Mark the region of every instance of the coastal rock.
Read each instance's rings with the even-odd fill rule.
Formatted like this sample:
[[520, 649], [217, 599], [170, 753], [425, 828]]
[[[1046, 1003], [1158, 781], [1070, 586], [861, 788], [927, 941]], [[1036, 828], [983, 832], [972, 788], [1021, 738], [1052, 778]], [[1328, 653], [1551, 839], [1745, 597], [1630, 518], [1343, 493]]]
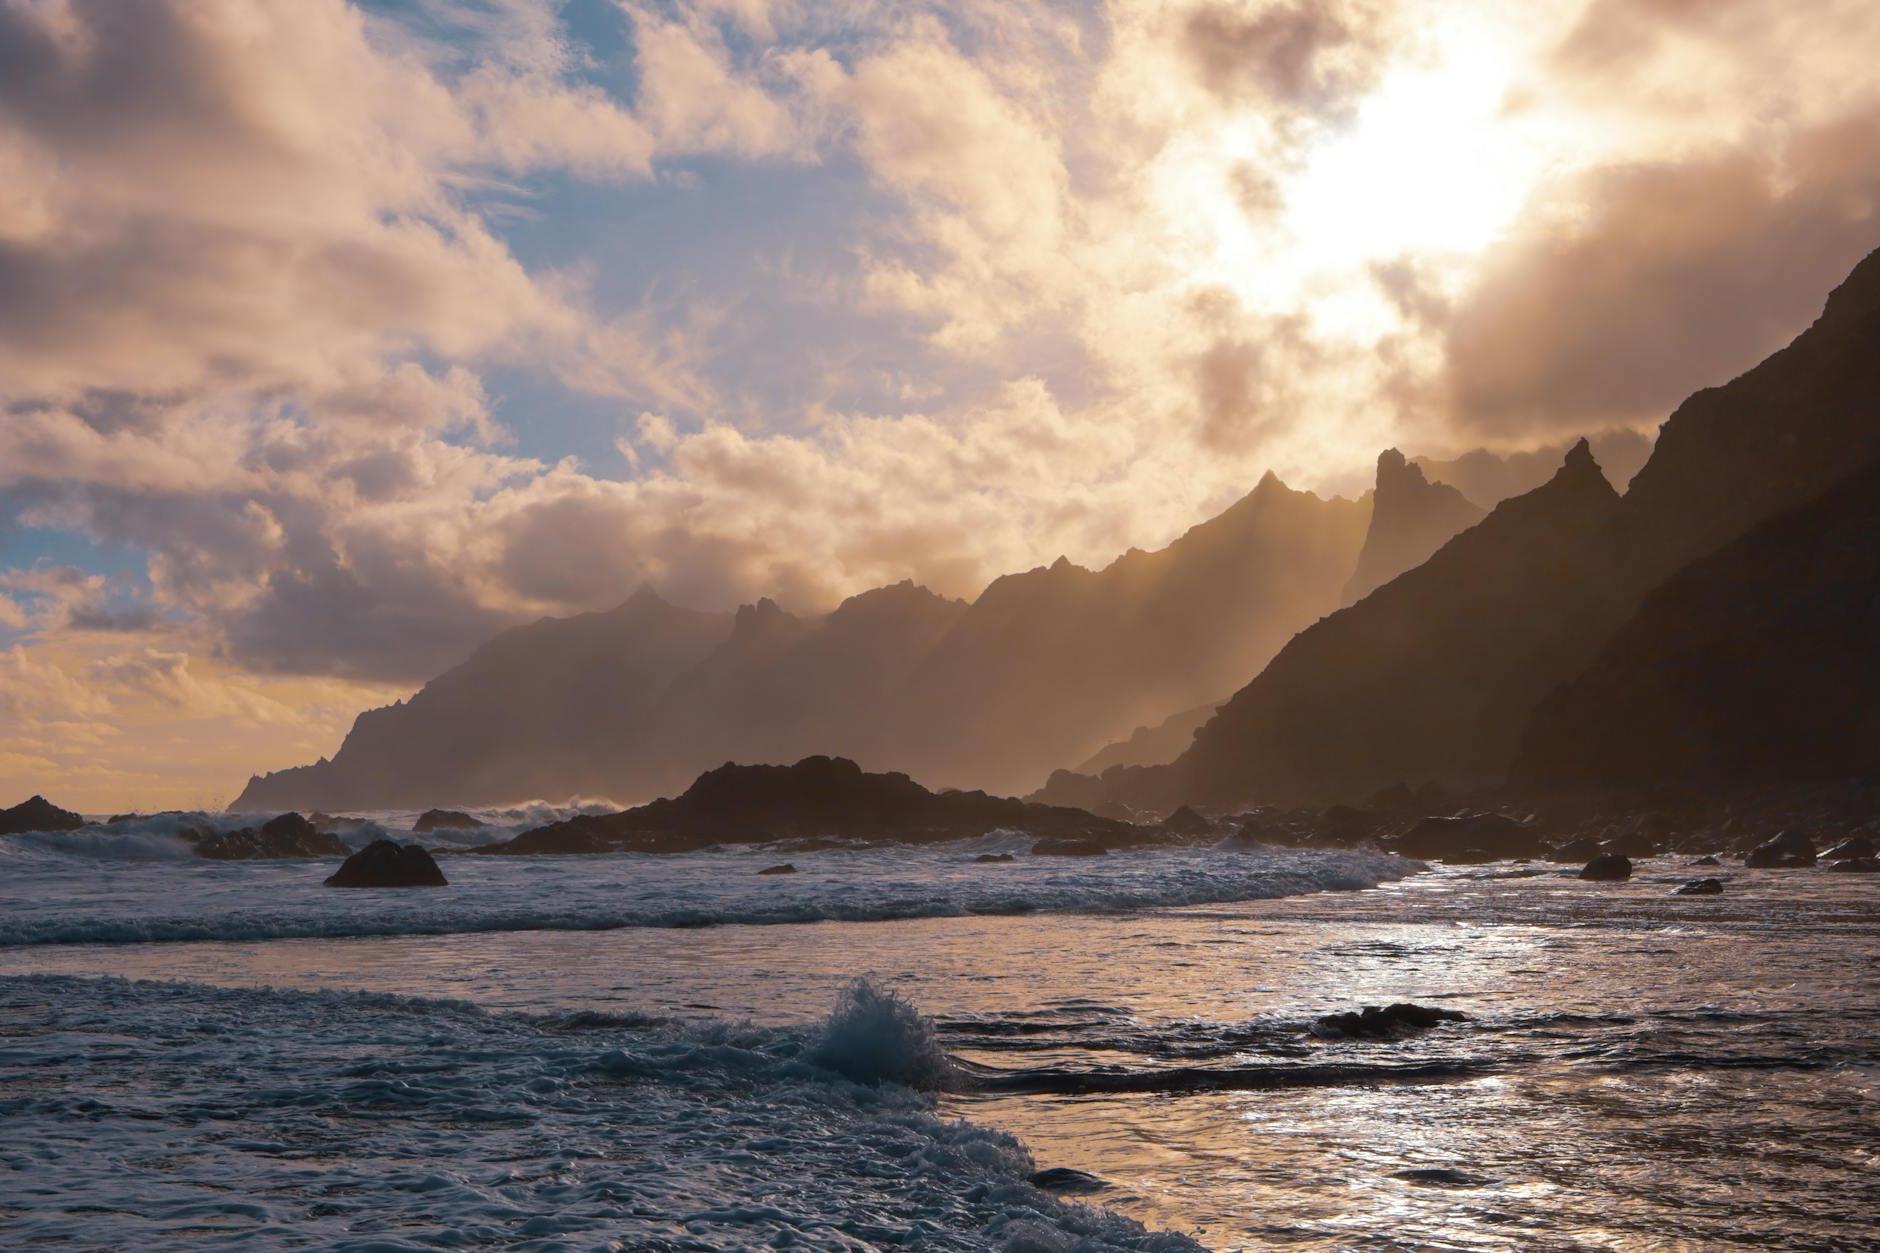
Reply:
[[983, 853], [978, 855], [973, 859], [975, 863], [982, 864], [1011, 863], [1017, 859], [1010, 853]]
[[813, 756], [790, 766], [728, 764], [701, 776], [683, 794], [612, 815], [583, 815], [522, 833], [512, 840], [465, 852], [486, 855], [552, 853], [681, 852], [718, 844], [751, 844], [811, 838], [926, 843], [975, 838], [996, 830], [1021, 831], [1034, 836], [1136, 843], [1156, 833], [1073, 809], [1037, 804], [970, 791], [932, 792], [900, 773], [866, 773], [851, 760]]
[[0, 809], [0, 836], [40, 831], [56, 831], [73, 830], [88, 824], [80, 814], [62, 809], [50, 803], [42, 795], [35, 795], [25, 801], [6, 809]]
[[1544, 855], [1547, 850], [1537, 834], [1525, 824], [1501, 814], [1488, 813], [1445, 817], [1426, 817], [1388, 847], [1401, 856], [1466, 864], [1497, 860]]
[[1212, 834], [1217, 831], [1217, 824], [1187, 805], [1183, 805], [1174, 810], [1159, 824], [1162, 831], [1173, 835], [1196, 836]]
[[799, 873], [798, 869], [791, 863], [782, 863], [763, 868], [756, 872], [758, 876], [772, 876], [793, 875]]
[[487, 824], [463, 812], [433, 808], [426, 811], [417, 818], [412, 829], [414, 833], [427, 833], [438, 829], [461, 830], [472, 830], [484, 828]]
[[1578, 877], [1583, 880], [1596, 881], [1624, 881], [1630, 879], [1632, 872], [1632, 863], [1629, 858], [1615, 853], [1605, 853], [1591, 859], [1581, 870]]
[[1784, 832], [1754, 847], [1745, 858], [1745, 866], [1752, 868], [1802, 868], [1813, 866], [1817, 860], [1817, 852], [1813, 841], [1802, 832]]
[[1423, 1006], [1411, 1003], [1396, 1003], [1386, 1007], [1366, 1006], [1361, 1011], [1325, 1015], [1316, 1020], [1319, 1031], [1366, 1039], [1391, 1038], [1429, 1029], [1445, 1022], [1469, 1022], [1469, 1016], [1459, 1011]]
[[1880, 849], [1873, 840], [1865, 836], [1853, 836], [1842, 841], [1820, 854], [1820, 860], [1833, 861], [1872, 859], [1880, 855]]
[[1826, 868], [1829, 872], [1850, 873], [1869, 873], [1880, 872], [1880, 859], [1868, 858], [1856, 858], [1836, 861], [1829, 864]]
[[1719, 858], [1714, 855], [1706, 855], [1695, 859], [1687, 864], [1694, 867], [1716, 867], [1722, 864]]
[[1722, 881], [1715, 878], [1704, 878], [1688, 882], [1677, 889], [1674, 894], [1680, 896], [1703, 896], [1720, 895], [1723, 891]]
[[324, 881], [324, 886], [339, 888], [395, 888], [447, 886], [448, 882], [430, 854], [418, 844], [401, 845], [391, 840], [377, 840], [348, 857], [338, 871]]
[[317, 830], [311, 822], [298, 813], [290, 812], [273, 817], [258, 828], [244, 828], [231, 832], [206, 834], [196, 842], [196, 856], [214, 860], [288, 859], [345, 856], [349, 849], [335, 837]]
[[1052, 1167], [1036, 1171], [1028, 1177], [1028, 1182], [1039, 1189], [1061, 1195], [1083, 1195], [1107, 1190], [1112, 1186], [1098, 1175], [1068, 1167]]
[[1392, 1177], [1422, 1186], [1461, 1188], [1471, 1188], [1487, 1186], [1495, 1181], [1489, 1178], [1472, 1175], [1452, 1168], [1414, 1168], [1392, 1172]]

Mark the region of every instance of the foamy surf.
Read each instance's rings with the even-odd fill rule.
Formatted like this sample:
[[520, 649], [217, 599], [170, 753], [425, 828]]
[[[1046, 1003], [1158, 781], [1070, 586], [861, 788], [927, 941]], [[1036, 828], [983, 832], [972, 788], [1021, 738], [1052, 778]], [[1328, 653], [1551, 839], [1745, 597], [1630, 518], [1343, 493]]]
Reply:
[[[942, 1080], [945, 1063], [928, 1024], [903, 1000], [864, 984], [850, 989], [824, 1024], [794, 1032], [726, 1021], [676, 1023], [484, 1012], [461, 1002], [52, 977], [0, 978], [0, 1010], [12, 1027], [0, 1051], [0, 1162], [29, 1184], [0, 1213], [0, 1228], [13, 1243], [70, 1241], [147, 1249], [194, 1248], [211, 1239], [402, 1247], [570, 1242], [611, 1247], [1004, 1250], [1191, 1251], [1194, 1241], [1050, 1195], [1027, 1182], [1038, 1164], [1011, 1135], [939, 1116], [921, 1084]], [[141, 1076], [134, 1094], [120, 1087], [126, 1072]]]
[[319, 886], [331, 863], [295, 861], [212, 863], [181, 854], [161, 860], [122, 856], [91, 857], [81, 841], [13, 857], [0, 890], [0, 946], [458, 934], [532, 930], [593, 931], [628, 928], [859, 922], [951, 916], [1130, 911], [1370, 888], [1419, 870], [1421, 864], [1370, 851], [1145, 849], [1081, 859], [1029, 857], [988, 865], [973, 860], [986, 841], [964, 844], [791, 852], [798, 874], [760, 877], [755, 871], [782, 858], [775, 849], [739, 848], [669, 856], [445, 857], [451, 887], [422, 893], [326, 890]]

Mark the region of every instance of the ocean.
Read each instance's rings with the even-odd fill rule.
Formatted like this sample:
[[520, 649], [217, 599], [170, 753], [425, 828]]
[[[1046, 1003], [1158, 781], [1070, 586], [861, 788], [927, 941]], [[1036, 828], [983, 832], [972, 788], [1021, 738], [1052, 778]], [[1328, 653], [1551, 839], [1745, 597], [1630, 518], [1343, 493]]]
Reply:
[[[1017, 834], [931, 847], [752, 847], [661, 857], [441, 857], [448, 889], [344, 892], [319, 886], [332, 862], [206, 862], [174, 833], [215, 815], [0, 840], [0, 1245], [172, 1249], [213, 1247], [649, 1249], [1654, 1249], [1874, 1247], [1880, 1224], [1880, 880], [1866, 874], [1686, 867], [1687, 856], [1642, 861], [1630, 883], [1583, 883], [1553, 866], [1428, 867], [1371, 851], [1296, 851], [1243, 843], [1036, 858]], [[1322, 1014], [1402, 1001], [1460, 1011], [1468, 1019], [1390, 1038], [1357, 1040], [1317, 1024]], [[1726, 880], [1721, 897], [1676, 897], [1676, 885], [1709, 874]], [[500, 839], [544, 816], [530, 811], [462, 841]], [[395, 833], [411, 814], [375, 817]]]

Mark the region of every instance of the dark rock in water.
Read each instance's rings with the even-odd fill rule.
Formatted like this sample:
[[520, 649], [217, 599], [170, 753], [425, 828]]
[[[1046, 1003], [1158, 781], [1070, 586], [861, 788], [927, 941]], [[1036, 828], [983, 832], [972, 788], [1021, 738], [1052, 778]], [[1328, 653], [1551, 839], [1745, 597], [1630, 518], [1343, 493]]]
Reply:
[[1487, 861], [1544, 855], [1547, 850], [1535, 831], [1524, 824], [1505, 815], [1489, 813], [1443, 817], [1426, 817], [1388, 846], [1390, 850], [1404, 856], [1470, 864]]
[[345, 856], [349, 848], [332, 835], [318, 831], [310, 821], [296, 812], [277, 815], [258, 828], [244, 828], [231, 832], [205, 835], [196, 842], [195, 852], [198, 856], [216, 860], [282, 859]]
[[1050, 856], [1099, 856], [1108, 854], [1108, 848], [1098, 840], [1087, 838], [1050, 837], [1037, 841], [1030, 850], [1033, 855]]
[[1632, 864], [1629, 858], [1613, 853], [1605, 853], [1591, 859], [1581, 870], [1578, 877], [1583, 880], [1596, 881], [1627, 881], [1632, 875]]
[[1833, 861], [1864, 859], [1872, 859], [1880, 855], [1880, 849], [1873, 840], [1865, 836], [1853, 836], [1842, 841], [1820, 854], [1820, 860]]
[[1880, 872], [1880, 859], [1868, 858], [1856, 858], [1836, 861], [1829, 864], [1826, 868], [1829, 872], [1850, 873], [1869, 873]]
[[756, 872], [760, 876], [792, 875], [799, 873], [797, 868], [791, 863], [783, 863], [766, 867]]
[[418, 817], [412, 829], [416, 833], [427, 833], [437, 829], [468, 830], [482, 829], [487, 824], [461, 811], [453, 811], [435, 808], [426, 811]]
[[1328, 842], [1339, 844], [1354, 844], [1372, 835], [1379, 825], [1378, 816], [1363, 809], [1343, 804], [1331, 806], [1323, 811], [1319, 820], [1319, 829]]
[[1594, 836], [1581, 836], [1555, 848], [1546, 858], [1549, 861], [1562, 864], [1583, 863], [1599, 855], [1604, 851], [1601, 842]]
[[1012, 853], [981, 853], [974, 858], [975, 862], [981, 864], [1004, 863], [1014, 862], [1016, 859]]
[[1100, 1177], [1090, 1173], [1066, 1167], [1051, 1167], [1034, 1172], [1028, 1179], [1032, 1185], [1042, 1190], [1060, 1194], [1087, 1194], [1107, 1190], [1111, 1185]]
[[43, 796], [36, 795], [8, 809], [0, 809], [0, 836], [31, 832], [73, 830], [87, 825], [86, 820], [79, 814], [61, 809], [47, 801]]
[[1216, 824], [1187, 805], [1182, 805], [1169, 814], [1160, 825], [1161, 830], [1170, 834], [1183, 835], [1205, 835], [1214, 833], [1217, 829]]
[[1470, 1017], [1462, 1012], [1407, 1003], [1397, 1003], [1386, 1007], [1366, 1006], [1360, 1011], [1321, 1016], [1316, 1022], [1319, 1029], [1359, 1038], [1389, 1038], [1415, 1031], [1427, 1030], [1444, 1022], [1468, 1022]]
[[324, 886], [340, 888], [394, 888], [448, 886], [447, 880], [429, 853], [417, 844], [400, 845], [390, 840], [378, 840], [347, 858], [338, 871], [324, 881]]
[[1720, 895], [1723, 891], [1722, 881], [1715, 878], [1704, 878], [1688, 882], [1676, 890], [1674, 894], [1681, 896], [1701, 896]]
[[1693, 866], [1716, 867], [1722, 864], [1719, 858], [1713, 855], [1706, 855], [1691, 861], [1688, 865]]
[[1817, 852], [1813, 841], [1802, 832], [1784, 832], [1752, 849], [1745, 859], [1746, 866], [1753, 868], [1802, 868], [1812, 866], [1817, 862]]
[[466, 852], [485, 854], [640, 852], [682, 852], [717, 844], [749, 844], [815, 837], [925, 843], [974, 838], [1002, 828], [1047, 837], [1135, 842], [1155, 838], [1155, 833], [1078, 810], [993, 796], [977, 791], [932, 792], [902, 773], [867, 773], [848, 759], [817, 756], [786, 766], [729, 764], [701, 775], [685, 793], [612, 815], [583, 815], [523, 833], [509, 841]]
[[1472, 1175], [1450, 1168], [1414, 1168], [1393, 1172], [1392, 1177], [1423, 1186], [1468, 1188], [1486, 1186], [1495, 1182], [1493, 1179]]

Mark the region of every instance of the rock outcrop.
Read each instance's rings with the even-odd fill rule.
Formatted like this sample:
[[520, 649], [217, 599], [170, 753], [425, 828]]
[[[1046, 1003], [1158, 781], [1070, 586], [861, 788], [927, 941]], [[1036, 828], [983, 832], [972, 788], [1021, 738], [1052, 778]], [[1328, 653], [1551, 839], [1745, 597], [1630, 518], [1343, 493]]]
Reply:
[[399, 844], [390, 840], [377, 840], [348, 857], [339, 869], [324, 881], [324, 886], [339, 888], [395, 888], [448, 886], [448, 881], [429, 853], [417, 844]]
[[1422, 469], [1394, 448], [1386, 450], [1378, 459], [1371, 521], [1355, 570], [1344, 589], [1343, 604], [1353, 604], [1401, 574], [1420, 565], [1457, 534], [1480, 521], [1486, 513], [1452, 486], [1427, 480]]
[[230, 832], [207, 834], [196, 842], [195, 851], [198, 856], [214, 860], [288, 859], [345, 856], [349, 851], [346, 845], [330, 834], [321, 832], [306, 818], [296, 812], [289, 812], [270, 819], [257, 828], [244, 828]]
[[1813, 840], [1803, 832], [1783, 832], [1753, 848], [1745, 858], [1745, 866], [1752, 868], [1803, 868], [1815, 865], [1818, 859], [1817, 850]]
[[40, 795], [34, 795], [25, 801], [6, 809], [0, 809], [0, 836], [42, 831], [57, 831], [72, 830], [87, 825], [87, 820], [75, 812], [64, 810], [52, 804]]
[[1396, 1003], [1386, 1007], [1366, 1006], [1360, 1011], [1326, 1015], [1319, 1018], [1316, 1025], [1319, 1032], [1363, 1039], [1389, 1039], [1430, 1029], [1446, 1022], [1467, 1022], [1470, 1017], [1463, 1012], [1408, 1003]]
[[436, 830], [474, 830], [484, 828], [487, 824], [461, 811], [430, 809], [421, 814], [415, 821], [412, 829], [414, 833], [426, 833]]
[[1539, 834], [1522, 822], [1504, 815], [1493, 813], [1424, 818], [1404, 834], [1386, 845], [1389, 850], [1406, 857], [1464, 863], [1474, 863], [1544, 855], [1547, 849]]
[[1581, 880], [1607, 882], [1629, 881], [1633, 870], [1632, 861], [1627, 857], [1617, 853], [1604, 853], [1590, 859], [1577, 875]]
[[851, 760], [817, 756], [786, 766], [728, 764], [701, 776], [683, 794], [613, 815], [583, 815], [519, 834], [515, 839], [466, 852], [486, 855], [621, 852], [681, 852], [717, 844], [765, 843], [778, 840], [820, 838], [921, 843], [970, 838], [1001, 829], [1047, 836], [1140, 843], [1143, 833], [1128, 824], [1100, 818], [1079, 810], [1040, 805], [978, 792], [932, 792], [900, 773], [867, 773]]

